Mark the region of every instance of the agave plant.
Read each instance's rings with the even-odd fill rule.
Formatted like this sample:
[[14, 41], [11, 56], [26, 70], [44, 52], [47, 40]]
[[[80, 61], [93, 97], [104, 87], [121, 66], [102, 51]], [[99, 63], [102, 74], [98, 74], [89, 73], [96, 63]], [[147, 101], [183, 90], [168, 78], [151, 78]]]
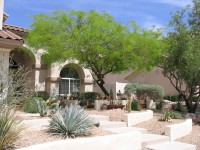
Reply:
[[17, 116], [15, 110], [5, 105], [0, 104], [0, 149], [7, 149], [7, 148], [12, 146], [14, 143], [19, 137], [21, 132], [24, 131], [25, 127], [25, 126], [22, 122], [17, 119]]
[[93, 124], [91, 119], [84, 111], [79, 105], [74, 105], [70, 104], [72, 105], [67, 106], [62, 110], [57, 111], [52, 117], [50, 121], [50, 125], [49, 131], [56, 134], [60, 134], [64, 136], [65, 138], [67, 137], [74, 138], [78, 136], [85, 136], [90, 134], [89, 130], [93, 127]]

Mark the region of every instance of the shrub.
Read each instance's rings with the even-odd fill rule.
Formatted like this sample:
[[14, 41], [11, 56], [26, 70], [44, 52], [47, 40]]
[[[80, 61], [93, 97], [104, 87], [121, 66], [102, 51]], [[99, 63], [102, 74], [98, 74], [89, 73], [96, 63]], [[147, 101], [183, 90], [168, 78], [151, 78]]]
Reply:
[[141, 84], [137, 84], [133, 83], [135, 84], [129, 84], [125, 86], [125, 93], [129, 93], [131, 92], [132, 94], [135, 89], [138, 100], [139, 99], [145, 99], [146, 95], [147, 96], [151, 99], [156, 100], [162, 99], [163, 95], [164, 95], [164, 91], [162, 87], [158, 85], [153, 85]]
[[99, 98], [100, 94], [96, 92], [85, 92], [84, 94], [83, 92], [83, 97], [86, 99], [91, 100], [95, 100], [98, 96]]
[[0, 149], [6, 149], [13, 145], [14, 143], [19, 137], [22, 131], [24, 131], [25, 127], [17, 118], [16, 112], [11, 108], [1, 104], [0, 107], [0, 119], [1, 117], [0, 124]]
[[32, 99], [28, 99], [24, 102], [23, 107], [23, 111], [29, 113], [38, 113], [37, 105], [34, 99], [35, 98], [30, 98]]
[[141, 106], [139, 100], [134, 100], [133, 102], [132, 100], [131, 109], [133, 110], [140, 111], [141, 110]]
[[35, 99], [35, 103], [36, 101], [38, 111], [41, 117], [45, 117], [43, 116], [47, 115], [47, 112], [49, 108], [45, 102], [45, 101], [39, 99]]
[[180, 113], [178, 112], [173, 111], [171, 115], [171, 118], [174, 119], [182, 119], [182, 117]]
[[176, 95], [172, 96], [171, 95], [169, 100], [173, 102], [177, 102], [178, 100], [178, 96]]
[[91, 119], [90, 119], [88, 115], [84, 113], [84, 111], [80, 106], [76, 105], [68, 105], [70, 106], [66, 106], [64, 110], [60, 110], [52, 116], [49, 127], [50, 125], [49, 131], [54, 133], [63, 135], [65, 137], [69, 137], [74, 138], [78, 136], [87, 135], [91, 132], [87, 131], [93, 127], [93, 124]]
[[156, 103], [156, 109], [157, 109], [161, 110], [163, 107], [163, 100], [157, 100]]
[[40, 97], [45, 100], [49, 98], [49, 94], [45, 91], [37, 91], [36, 94], [37, 97]]

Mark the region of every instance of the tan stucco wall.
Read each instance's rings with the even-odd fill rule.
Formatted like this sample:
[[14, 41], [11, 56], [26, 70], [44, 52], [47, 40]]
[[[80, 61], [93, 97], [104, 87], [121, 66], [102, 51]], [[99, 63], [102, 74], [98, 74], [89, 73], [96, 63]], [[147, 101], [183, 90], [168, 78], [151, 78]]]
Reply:
[[131, 80], [130, 81], [131, 83], [135, 82], [149, 84], [155, 85], [159, 85], [163, 87], [164, 89], [165, 95], [169, 95], [168, 96], [172, 95], [176, 95], [178, 94], [174, 87], [171, 84], [168, 78], [164, 77], [162, 73], [162, 69], [157, 67], [152, 70], [147, 72], [142, 72], [140, 73]]
[[[128, 83], [128, 81], [124, 79], [125, 77], [129, 75], [132, 71], [129, 71], [125, 72], [116, 74], [112, 74], [112, 73], [106, 75], [105, 78], [105, 84], [106, 82], [105, 86], [108, 92], [110, 92], [111, 87], [113, 91], [114, 96], [115, 94], [117, 93], [115, 93], [117, 89], [120, 89], [120, 87], [118, 88], [115, 87], [116, 83], [116, 82], [123, 83]], [[97, 84], [95, 84], [94, 87], [94, 92], [98, 92], [102, 94], [104, 93], [102, 91]]]

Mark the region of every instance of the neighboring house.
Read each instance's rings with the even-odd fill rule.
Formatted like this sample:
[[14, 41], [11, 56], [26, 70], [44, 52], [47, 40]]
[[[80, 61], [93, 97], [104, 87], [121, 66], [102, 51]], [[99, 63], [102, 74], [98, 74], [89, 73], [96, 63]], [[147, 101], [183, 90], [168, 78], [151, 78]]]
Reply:
[[155, 85], [160, 85], [164, 90], [164, 94], [168, 96], [176, 95], [178, 94], [176, 90], [172, 85], [173, 84], [171, 84], [169, 79], [165, 77], [164, 76], [162, 73], [162, 69], [158, 67], [156, 67], [150, 71], [145, 71], [147, 72], [143, 71], [138, 73], [132, 73], [128, 75], [128, 76], [124, 78], [130, 83], [141, 83]]
[[[41, 49], [37, 51], [27, 46], [23, 38], [25, 36], [28, 34], [28, 30], [23, 28], [11, 25], [4, 24], [4, 23], [8, 17], [7, 13], [3, 13], [3, 7], [0, 7], [0, 65], [1, 69], [0, 74], [0, 94], [6, 86], [7, 79], [8, 69], [18, 69], [19, 66], [24, 66], [31, 70], [29, 77], [33, 82], [32, 88], [39, 92], [46, 92], [50, 95], [69, 95], [73, 92], [79, 91], [83, 92], [87, 92], [94, 91], [102, 93], [99, 87], [95, 83], [93, 86], [93, 79], [90, 70], [81, 67], [75, 62], [71, 68], [72, 64], [68, 61], [61, 63], [56, 62], [50, 65], [49, 66], [42, 61], [42, 56], [45, 51]], [[106, 75], [105, 80], [106, 84], [105, 86], [109, 93], [112, 89], [113, 96], [116, 97], [116, 93], [120, 90], [123, 94], [125, 85], [129, 83], [136, 82], [150, 84], [157, 84], [162, 86], [165, 91], [165, 95], [172, 95], [176, 94], [174, 87], [170, 84], [169, 80], [162, 75], [162, 70], [156, 67], [154, 70], [147, 72], [133, 73], [130, 71], [124, 72], [120, 74], [110, 74]], [[22, 45], [30, 50], [31, 55], [24, 55], [23, 52], [18, 49]], [[3, 0], [0, 0], [0, 6], [3, 6]]]
[[[116, 96], [116, 93], [120, 90], [123, 94], [124, 90], [124, 87], [129, 83], [140, 83], [154, 85], [160, 85], [164, 90], [164, 94], [168, 96], [176, 95], [178, 94], [175, 88], [171, 84], [169, 79], [165, 77], [164, 76], [162, 73], [162, 69], [158, 67], [156, 67], [151, 70], [152, 71], [141, 71], [137, 73], [133, 72], [134, 71], [129, 71], [119, 74], [109, 74], [105, 76], [105, 82], [106, 82], [105, 86], [108, 91], [111, 91], [112, 88], [113, 95]], [[94, 85], [94, 91], [102, 93], [98, 85]]]

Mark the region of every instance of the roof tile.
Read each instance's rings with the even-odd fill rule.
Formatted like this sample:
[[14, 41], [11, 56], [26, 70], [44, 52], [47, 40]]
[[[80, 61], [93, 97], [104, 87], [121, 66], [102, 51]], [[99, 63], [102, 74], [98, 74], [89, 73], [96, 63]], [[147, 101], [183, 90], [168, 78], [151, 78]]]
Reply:
[[20, 41], [24, 41], [23, 38], [22, 38], [19, 36], [6, 29], [3, 28], [3, 30], [0, 30], [0, 38], [7, 39], [15, 40]]

